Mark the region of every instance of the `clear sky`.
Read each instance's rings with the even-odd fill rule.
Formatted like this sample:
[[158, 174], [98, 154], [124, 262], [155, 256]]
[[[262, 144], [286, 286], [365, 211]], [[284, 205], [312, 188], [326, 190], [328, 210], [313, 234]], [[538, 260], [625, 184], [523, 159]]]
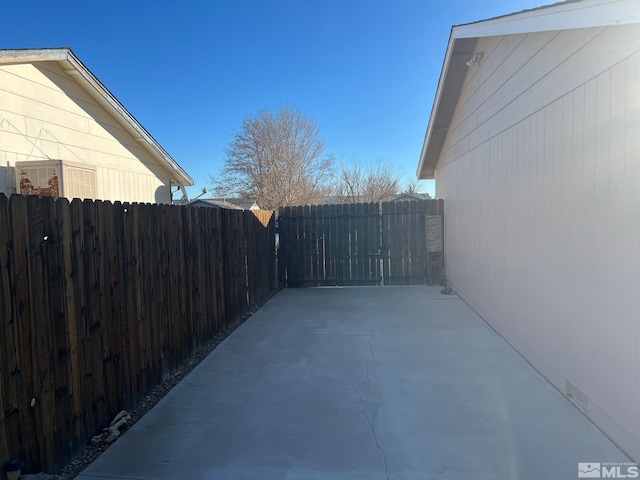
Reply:
[[[382, 159], [397, 164], [407, 180], [414, 177], [452, 25], [467, 23], [554, 2], [542, 0], [295, 0], [121, 1], [3, 0], [0, 9], [0, 48], [70, 47], [84, 63], [191, 176], [197, 184], [188, 191], [194, 197], [223, 166], [225, 148], [247, 115], [289, 104], [316, 118], [326, 145], [326, 152], [346, 161], [356, 158], [364, 162]], [[421, 182], [423, 191], [433, 194], [434, 182]]]

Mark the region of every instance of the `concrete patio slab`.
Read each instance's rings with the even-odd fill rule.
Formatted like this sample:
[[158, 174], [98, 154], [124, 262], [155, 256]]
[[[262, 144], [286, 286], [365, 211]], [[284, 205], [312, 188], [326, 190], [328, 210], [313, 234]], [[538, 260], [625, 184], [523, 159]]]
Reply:
[[281, 291], [227, 339], [129, 431], [77, 478], [81, 480], [145, 479], [466, 479], [577, 479], [577, 462], [627, 462], [631, 461], [457, 297], [441, 295], [439, 286], [292, 289]]

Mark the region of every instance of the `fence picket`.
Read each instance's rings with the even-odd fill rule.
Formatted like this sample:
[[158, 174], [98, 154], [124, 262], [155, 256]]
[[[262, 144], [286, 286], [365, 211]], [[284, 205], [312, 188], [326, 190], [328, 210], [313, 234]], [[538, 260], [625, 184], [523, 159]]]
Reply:
[[0, 327], [3, 333], [0, 337], [0, 361], [7, 369], [0, 369], [0, 410], [3, 414], [3, 419], [0, 423], [0, 458], [13, 458], [15, 447], [10, 450], [8, 442], [8, 432], [17, 430], [14, 425], [17, 418], [17, 401], [11, 379], [15, 372], [16, 367], [15, 356], [15, 323], [13, 318], [10, 292], [11, 288], [9, 274], [11, 241], [9, 223], [9, 205], [6, 197], [0, 195]]
[[362, 204], [323, 205], [300, 207], [287, 207], [282, 210], [278, 221], [280, 225], [279, 278], [282, 285], [293, 286], [338, 285], [367, 285], [384, 283], [389, 285], [422, 284], [440, 280], [443, 269], [434, 267], [432, 263], [442, 262], [442, 252], [430, 253], [429, 239], [437, 237], [442, 245], [442, 228], [432, 230], [436, 222], [430, 222], [428, 218], [437, 216], [441, 224], [444, 208], [442, 200], [418, 200], [414, 201]]
[[271, 212], [227, 212], [205, 208], [132, 204], [29, 197], [15, 195], [8, 199], [0, 193], [0, 327], [0, 413], [0, 458], [22, 458], [27, 464], [26, 472], [56, 471], [109, 423], [117, 411], [134, 406], [145, 394], [237, 315], [246, 311], [249, 301], [255, 302], [277, 287], [275, 264], [275, 220]]

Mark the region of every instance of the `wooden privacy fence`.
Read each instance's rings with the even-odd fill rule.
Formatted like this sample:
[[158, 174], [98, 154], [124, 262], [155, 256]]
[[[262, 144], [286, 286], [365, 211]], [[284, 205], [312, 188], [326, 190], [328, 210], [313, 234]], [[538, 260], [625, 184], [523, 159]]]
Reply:
[[285, 207], [278, 218], [279, 226], [278, 274], [281, 284], [287, 286], [355, 285], [403, 285], [440, 283], [443, 276], [443, 224], [444, 200], [418, 200], [401, 202]]
[[118, 411], [132, 406], [206, 342], [255, 301], [276, 288], [274, 235], [276, 226], [271, 214], [183, 206], [128, 204], [44, 198], [0, 195], [0, 413], [0, 463], [10, 458], [22, 458], [30, 471], [54, 471], [62, 466], [113, 418]]

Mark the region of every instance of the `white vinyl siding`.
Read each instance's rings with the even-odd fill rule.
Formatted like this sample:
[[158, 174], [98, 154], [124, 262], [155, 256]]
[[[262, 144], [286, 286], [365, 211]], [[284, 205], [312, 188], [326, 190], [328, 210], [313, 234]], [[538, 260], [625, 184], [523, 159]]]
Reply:
[[447, 276], [456, 292], [564, 393], [574, 386], [587, 397], [586, 412], [610, 437], [635, 458], [640, 459], [640, 26], [628, 25], [480, 39], [476, 48], [485, 55], [479, 68], [470, 68], [436, 170], [437, 197], [446, 199], [445, 227]]

